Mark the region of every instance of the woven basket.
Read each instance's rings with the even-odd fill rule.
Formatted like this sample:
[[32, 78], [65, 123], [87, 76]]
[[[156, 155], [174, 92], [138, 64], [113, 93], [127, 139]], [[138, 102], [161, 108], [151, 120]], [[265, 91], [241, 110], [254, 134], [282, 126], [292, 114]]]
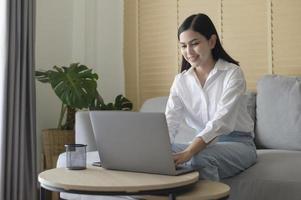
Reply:
[[49, 129], [46, 129], [42, 130], [43, 137], [42, 135], [43, 144], [44, 162], [44, 170], [48, 169], [55, 168], [58, 157], [60, 153], [65, 152], [65, 148], [64, 145], [67, 144], [74, 144], [75, 142], [75, 135], [73, 130], [69, 130]]

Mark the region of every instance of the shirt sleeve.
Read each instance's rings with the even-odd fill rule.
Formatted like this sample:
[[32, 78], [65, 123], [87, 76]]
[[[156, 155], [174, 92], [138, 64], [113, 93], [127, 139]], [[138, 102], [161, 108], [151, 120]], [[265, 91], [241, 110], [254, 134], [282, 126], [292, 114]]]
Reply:
[[179, 74], [175, 79], [170, 90], [170, 92], [166, 107], [166, 109], [165, 113], [168, 127], [169, 131], [169, 135], [170, 137], [171, 143], [174, 143], [174, 141], [179, 129], [180, 123], [183, 119], [183, 114], [182, 116], [183, 108], [183, 103], [179, 96], [178, 95], [177, 81]]
[[242, 97], [246, 90], [246, 85], [243, 73], [240, 68], [236, 68], [230, 76], [227, 82], [222, 96], [218, 103], [216, 112], [211, 120], [207, 122], [205, 128], [195, 137], [200, 137], [207, 143], [208, 143], [218, 136], [223, 134], [227, 134], [234, 131], [234, 129], [237, 119], [238, 107]]

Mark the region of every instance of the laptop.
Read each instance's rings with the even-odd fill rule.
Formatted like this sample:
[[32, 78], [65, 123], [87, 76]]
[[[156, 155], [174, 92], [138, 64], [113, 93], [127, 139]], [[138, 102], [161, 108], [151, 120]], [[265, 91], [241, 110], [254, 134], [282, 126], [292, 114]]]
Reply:
[[125, 111], [90, 111], [89, 114], [102, 167], [109, 169], [158, 174], [167, 175], [179, 175], [193, 171], [190, 165], [188, 166], [181, 166], [176, 168], [173, 159], [169, 135], [165, 115], [164, 113], [149, 113]]

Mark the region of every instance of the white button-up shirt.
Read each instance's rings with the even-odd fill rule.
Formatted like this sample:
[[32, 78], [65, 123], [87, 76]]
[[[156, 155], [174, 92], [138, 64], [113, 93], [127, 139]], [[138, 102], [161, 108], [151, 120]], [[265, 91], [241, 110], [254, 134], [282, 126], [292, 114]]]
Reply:
[[178, 130], [179, 126], [183, 119], [186, 121], [187, 125], [196, 130], [196, 137], [200, 137], [207, 143], [211, 141], [218, 136], [224, 134], [228, 134], [234, 131], [247, 132], [253, 135], [254, 123], [247, 110], [247, 100], [245, 95], [246, 87], [246, 82], [242, 71], [240, 67], [219, 58], [214, 67], [210, 72], [204, 86], [202, 87], [197, 77], [193, 67], [186, 71], [184, 71], [176, 76], [171, 88], [165, 112], [171, 140], [173, 142]]

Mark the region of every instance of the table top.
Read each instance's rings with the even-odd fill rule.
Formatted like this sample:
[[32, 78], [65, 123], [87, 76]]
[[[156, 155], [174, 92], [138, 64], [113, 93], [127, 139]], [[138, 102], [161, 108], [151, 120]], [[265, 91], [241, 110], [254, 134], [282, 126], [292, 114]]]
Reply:
[[65, 168], [55, 168], [39, 173], [38, 179], [42, 187], [49, 189], [55, 188], [66, 192], [70, 191], [91, 192], [118, 192], [131, 193], [146, 192], [158, 190], [170, 189], [190, 185], [198, 181], [199, 173], [197, 172], [193, 172], [177, 176], [159, 175], [155, 174], [141, 173], [129, 172], [123, 171], [109, 170], [99, 167], [88, 165], [86, 170], [69, 170]]

